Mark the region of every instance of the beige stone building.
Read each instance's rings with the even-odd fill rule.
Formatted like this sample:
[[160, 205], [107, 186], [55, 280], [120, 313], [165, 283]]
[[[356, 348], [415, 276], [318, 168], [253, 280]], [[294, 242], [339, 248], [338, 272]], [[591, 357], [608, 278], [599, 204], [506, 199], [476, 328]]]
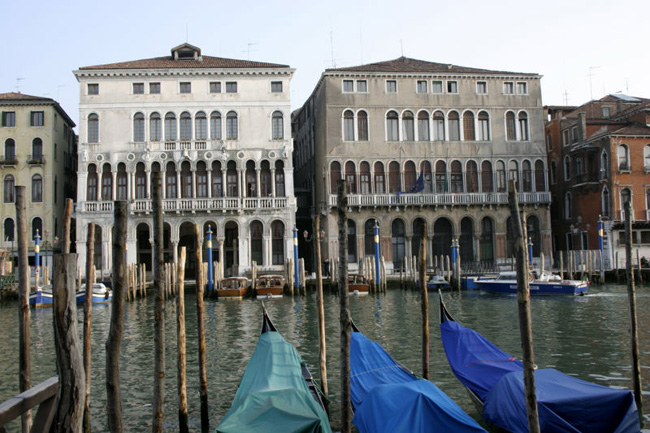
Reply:
[[325, 257], [335, 258], [338, 253], [336, 205], [336, 187], [338, 179], [347, 180], [349, 263], [357, 263], [364, 257], [374, 255], [372, 229], [376, 220], [380, 226], [381, 252], [389, 270], [401, 267], [405, 256], [417, 255], [423, 226], [427, 227], [428, 264], [433, 265], [432, 256], [449, 255], [453, 238], [459, 240], [462, 266], [503, 264], [514, 253], [511, 237], [507, 235], [509, 212], [507, 201], [507, 179], [516, 179], [521, 203], [526, 213], [528, 232], [533, 241], [535, 257], [550, 252], [551, 243], [548, 182], [539, 74], [495, 71], [429, 62], [402, 57], [395, 60], [325, 71], [305, 104], [293, 113], [295, 184], [299, 202], [298, 229], [308, 231], [306, 240], [301, 240], [302, 255], [310, 257], [313, 246], [311, 220], [317, 212], [323, 217], [322, 236]]
[[[166, 261], [171, 261], [180, 246], [188, 247], [188, 258], [194, 255], [194, 225], [199, 224], [202, 238], [207, 239], [208, 227], [212, 232], [213, 260], [222, 262], [224, 275], [237, 275], [246, 272], [254, 261], [264, 270], [279, 270], [292, 251], [296, 204], [293, 192], [290, 122], [290, 83], [294, 70], [287, 65], [204, 56], [199, 47], [183, 44], [173, 48], [168, 56], [79, 68], [74, 73], [80, 84], [80, 118], [77, 223], [79, 258], [84, 262], [87, 227], [91, 221], [96, 223], [95, 262], [98, 269], [110, 270], [114, 200], [127, 200], [129, 204], [129, 230], [127, 234], [127, 263], [144, 263], [152, 270], [152, 216], [151, 175], [154, 170], [162, 171]], [[195, 261], [188, 260], [187, 274], [193, 277]]]
[[0, 219], [2, 223], [2, 248], [12, 251], [13, 257], [17, 255], [15, 196], [14, 186], [25, 186], [26, 209], [28, 224], [28, 236], [33, 240], [29, 244], [30, 266], [34, 265], [34, 239], [37, 232], [40, 237], [41, 266], [52, 263], [53, 250], [59, 251], [62, 233], [65, 202], [67, 198], [76, 199], [76, 137], [73, 129], [76, 125], [57, 102], [49, 98], [27, 95], [19, 93], [2, 93], [0, 97], [0, 109], [1, 115], [0, 138], [3, 148], [0, 158], [0, 172], [2, 176], [2, 202], [0, 206]]

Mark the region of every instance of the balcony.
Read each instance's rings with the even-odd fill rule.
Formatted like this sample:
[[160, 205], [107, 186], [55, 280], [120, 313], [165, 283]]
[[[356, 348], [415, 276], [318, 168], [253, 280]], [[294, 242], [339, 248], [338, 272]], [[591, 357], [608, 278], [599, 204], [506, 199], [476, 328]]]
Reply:
[[5, 157], [5, 156], [0, 157], [0, 165], [5, 166], [16, 166], [18, 162], [15, 156], [16, 155], [10, 155], [9, 157]]
[[[429, 194], [417, 193], [413, 194], [405, 193], [398, 196], [397, 194], [371, 194], [365, 195], [351, 194], [347, 196], [348, 202], [348, 206], [369, 207], [388, 206], [449, 206], [462, 205], [471, 206], [494, 205], [508, 205], [508, 193], [457, 193]], [[520, 204], [551, 204], [551, 199], [550, 192], [519, 192], [518, 199]], [[337, 195], [330, 194], [329, 197], [329, 206], [337, 206]]]
[[[228, 211], [241, 212], [257, 212], [267, 210], [274, 210], [285, 209], [289, 207], [295, 207], [295, 200], [288, 197], [243, 198], [235, 197], [220, 197], [216, 198], [198, 198], [164, 199], [162, 203], [163, 212], [188, 212], [192, 213], [201, 212], [220, 212], [224, 213]], [[83, 207], [83, 212], [89, 214], [112, 214], [113, 210], [113, 201], [87, 201], [82, 203]], [[152, 200], [144, 199], [130, 201], [129, 209], [131, 214], [138, 214], [142, 213], [147, 214], [152, 212], [153, 204]]]
[[45, 159], [43, 155], [39, 155], [30, 155], [27, 161], [27, 164], [32, 166], [37, 165], [42, 165], [45, 163]]

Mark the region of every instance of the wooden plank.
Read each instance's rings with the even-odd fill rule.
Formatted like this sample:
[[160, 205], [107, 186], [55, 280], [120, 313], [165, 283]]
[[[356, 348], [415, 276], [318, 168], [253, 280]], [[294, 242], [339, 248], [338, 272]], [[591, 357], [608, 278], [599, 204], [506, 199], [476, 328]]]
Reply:
[[0, 426], [4, 425], [16, 418], [37, 405], [41, 404], [48, 399], [56, 396], [59, 386], [58, 376], [54, 376], [18, 395], [11, 398], [0, 405]]

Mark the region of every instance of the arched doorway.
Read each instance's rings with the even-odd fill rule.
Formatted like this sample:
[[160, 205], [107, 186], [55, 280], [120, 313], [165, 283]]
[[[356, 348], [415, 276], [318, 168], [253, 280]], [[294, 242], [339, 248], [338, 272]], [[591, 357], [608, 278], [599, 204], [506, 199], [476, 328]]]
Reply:
[[412, 242], [412, 256], [416, 257], [419, 264], [420, 254], [420, 249], [422, 238], [424, 234], [424, 230], [426, 227], [426, 221], [421, 218], [416, 218], [413, 222], [413, 228], [412, 226], [413, 231]]
[[178, 242], [179, 249], [184, 246], [186, 249], [185, 274], [185, 278], [196, 278], [197, 263], [196, 263], [195, 234], [195, 228], [193, 223], [185, 222], [180, 226], [179, 233], [179, 244]]
[[484, 217], [481, 222], [480, 249], [480, 253], [481, 255], [480, 260], [485, 264], [492, 264], [494, 260], [494, 249], [493, 232], [494, 234], [493, 224], [492, 220], [488, 217]]
[[433, 248], [433, 256], [451, 256], [451, 244], [453, 233], [451, 222], [446, 218], [441, 218], [436, 221], [434, 225]]
[[541, 250], [541, 240], [539, 220], [536, 216], [532, 215], [527, 218], [527, 234], [532, 243], [533, 257], [539, 257]]
[[466, 264], [473, 263], [474, 261], [473, 240], [474, 236], [473, 231], [473, 225], [472, 220], [468, 217], [466, 217], [461, 220], [461, 233], [459, 239], [459, 252], [461, 260], [461, 264]]
[[238, 239], [239, 235], [239, 229], [237, 223], [233, 221], [226, 222], [224, 233], [225, 237], [224, 248], [224, 257], [225, 261], [224, 272], [225, 276], [237, 276], [239, 271], [238, 267], [239, 263], [239, 243]]
[[394, 269], [401, 269], [403, 265], [403, 262], [406, 251], [405, 250], [405, 225], [402, 219], [395, 219], [392, 223], [391, 232], [393, 265]]
[[147, 270], [150, 271], [153, 269], [152, 262], [153, 258], [152, 253], [153, 253], [152, 249], [151, 240], [150, 229], [148, 225], [144, 223], [139, 223], [136, 229], [136, 245], [137, 263], [145, 265]]

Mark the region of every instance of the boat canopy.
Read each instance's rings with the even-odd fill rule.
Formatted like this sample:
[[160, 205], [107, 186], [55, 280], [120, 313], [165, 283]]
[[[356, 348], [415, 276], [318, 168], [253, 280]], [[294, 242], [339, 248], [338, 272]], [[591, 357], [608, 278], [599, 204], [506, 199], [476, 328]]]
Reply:
[[273, 331], [261, 333], [255, 350], [248, 363], [231, 407], [219, 424], [216, 431], [222, 433], [246, 433], [280, 431], [290, 433], [332, 433], [326, 412], [312, 396], [302, 374], [300, 356], [292, 345], [284, 340], [280, 333]]
[[[454, 375], [484, 403], [484, 421], [514, 433], [529, 432], [523, 380], [523, 365], [519, 360], [504, 352], [475, 331], [452, 320], [445, 320], [440, 326], [443, 345]], [[543, 369], [535, 371], [535, 379], [541, 431], [545, 433], [606, 433], [638, 433], [640, 429], [636, 405], [631, 391], [614, 389], [583, 381], [552, 369]]]
[[352, 332], [351, 337], [350, 355], [351, 375], [351, 395], [355, 413], [353, 421], [360, 433], [373, 432], [399, 433], [438, 432], [472, 433], [485, 432], [474, 419], [470, 417], [452, 400], [430, 381], [419, 378], [392, 359], [380, 345], [368, 339], [361, 332]]

